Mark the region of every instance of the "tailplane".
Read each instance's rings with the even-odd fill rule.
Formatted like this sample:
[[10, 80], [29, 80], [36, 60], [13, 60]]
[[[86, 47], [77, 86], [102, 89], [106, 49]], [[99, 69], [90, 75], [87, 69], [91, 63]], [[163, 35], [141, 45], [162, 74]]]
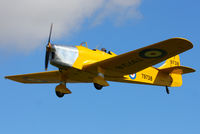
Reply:
[[162, 66], [158, 68], [160, 71], [168, 73], [183, 74], [195, 72], [195, 70], [191, 68], [183, 66], [180, 65], [180, 59], [179, 55], [177, 55], [175, 56], [170, 58], [166, 60], [166, 61]]
[[179, 55], [177, 55], [175, 56], [170, 58], [166, 60], [166, 61], [162, 66], [158, 68], [161, 72], [163, 72], [167, 73], [171, 76], [172, 80], [171, 86], [173, 87], [177, 87], [182, 85], [182, 74], [190, 73], [195, 72], [195, 70], [191, 68], [183, 66], [180, 65], [180, 59]]

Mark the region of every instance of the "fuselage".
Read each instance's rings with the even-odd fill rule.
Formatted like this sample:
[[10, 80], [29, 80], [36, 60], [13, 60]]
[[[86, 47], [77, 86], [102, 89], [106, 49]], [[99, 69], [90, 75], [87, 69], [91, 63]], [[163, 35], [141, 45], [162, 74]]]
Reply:
[[[51, 56], [51, 64], [57, 67], [65, 69], [73, 68], [78, 70], [82, 70], [84, 71], [84, 67], [94, 63], [98, 62], [117, 56], [116, 54], [110, 51], [109, 52], [101, 51], [97, 49], [93, 49], [93, 50], [83, 46], [65, 46], [53, 45], [52, 50], [53, 50]], [[158, 68], [152, 67], [148, 67], [148, 68], [132, 74], [123, 75], [118, 77], [110, 75], [108, 75], [112, 73], [106, 73], [105, 71], [105, 75], [104, 79], [107, 81], [114, 81], [130, 83], [145, 84], [151, 85], [168, 86], [181, 86], [182, 83], [179, 83], [173, 84], [173, 79], [169, 74], [162, 72], [160, 72]], [[87, 72], [87, 71], [84, 73], [88, 73], [88, 75], [91, 79], [91, 83], [93, 78], [97, 75], [97, 72]]]

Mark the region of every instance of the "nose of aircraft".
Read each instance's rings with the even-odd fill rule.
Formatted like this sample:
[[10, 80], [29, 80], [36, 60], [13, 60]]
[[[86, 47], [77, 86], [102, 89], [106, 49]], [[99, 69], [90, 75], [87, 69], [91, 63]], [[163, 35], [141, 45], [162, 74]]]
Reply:
[[50, 60], [51, 59], [50, 63], [55, 66], [59, 68], [63, 68], [72, 67], [74, 63], [78, 57], [78, 49], [74, 46], [69, 46], [55, 45], [56, 44], [52, 45], [51, 50], [51, 56]]

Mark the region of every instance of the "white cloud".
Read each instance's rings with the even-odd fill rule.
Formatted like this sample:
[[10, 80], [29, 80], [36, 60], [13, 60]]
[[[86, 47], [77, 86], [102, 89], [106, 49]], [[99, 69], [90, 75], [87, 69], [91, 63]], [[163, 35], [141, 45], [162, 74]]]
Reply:
[[79, 30], [85, 19], [93, 20], [92, 24], [98, 24], [103, 21], [107, 17], [114, 16], [117, 21], [123, 20], [131, 17], [138, 17], [139, 13], [136, 8], [140, 5], [141, 0], [0, 0], [0, 15], [1, 19], [0, 24], [0, 49], [12, 48], [12, 50], [24, 51], [28, 51], [33, 49], [42, 44], [47, 38], [49, 30], [50, 24], [52, 21], [55, 25], [53, 30], [56, 34], [56, 37], [53, 38], [59, 38], [64, 35], [67, 36], [71, 32]]
[[131, 18], [140, 18], [141, 16], [140, 12], [137, 9], [141, 2], [141, 0], [110, 0], [106, 2], [105, 2], [103, 6], [100, 8], [102, 8], [101, 12], [97, 15], [94, 21], [93, 25], [97, 25], [102, 23], [101, 22], [107, 17], [109, 17], [111, 16], [115, 18], [114, 20], [115, 24], [119, 24], [124, 21]]

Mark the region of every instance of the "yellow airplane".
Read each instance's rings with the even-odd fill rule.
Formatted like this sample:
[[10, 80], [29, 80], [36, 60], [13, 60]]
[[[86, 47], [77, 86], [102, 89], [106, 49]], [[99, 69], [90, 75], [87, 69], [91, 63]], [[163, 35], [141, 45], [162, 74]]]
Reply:
[[[45, 68], [47, 70], [49, 61], [50, 59], [50, 63], [59, 69], [55, 71], [50, 71], [35, 73], [26, 74], [9, 76], [4, 77], [18, 82], [25, 83], [60, 83], [55, 89], [57, 97], [62, 97], [66, 94], [70, 94], [72, 92], [66, 87], [66, 83], [94, 83], [94, 87], [99, 90], [109, 85], [107, 81], [130, 83], [153, 85], [164, 86], [166, 87], [166, 91], [169, 95], [169, 91], [168, 87], [178, 87], [182, 85], [182, 74], [190, 73], [195, 71], [194, 69], [180, 65], [180, 61], [179, 54], [192, 48], [193, 46], [191, 42], [183, 38], [173, 38], [157, 43], [132, 51], [123, 54], [117, 55], [109, 50], [107, 53], [105, 49], [98, 50], [96, 49], [89, 49], [86, 42], [82, 43], [78, 46], [63, 46], [50, 43], [51, 34], [52, 30], [52, 25], [51, 25], [48, 43], [46, 47]], [[152, 66], [165, 60], [167, 61], [160, 67], [158, 68]]]

